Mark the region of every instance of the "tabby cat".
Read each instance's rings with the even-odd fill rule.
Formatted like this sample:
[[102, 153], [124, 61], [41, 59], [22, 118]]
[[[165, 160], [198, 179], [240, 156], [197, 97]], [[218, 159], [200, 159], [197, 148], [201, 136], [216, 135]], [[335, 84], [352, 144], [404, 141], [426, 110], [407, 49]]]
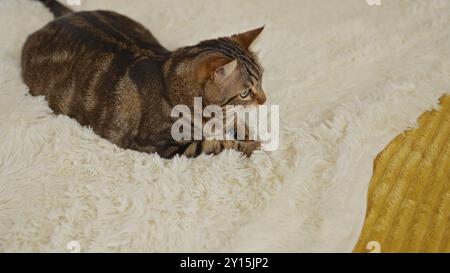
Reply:
[[173, 51], [166, 50], [145, 27], [129, 18], [111, 11], [92, 11], [74, 12], [58, 2], [51, 0], [38, 0], [47, 6], [56, 18], [41, 29], [29, 36], [24, 45], [22, 53], [22, 77], [33, 96], [45, 95], [51, 109], [57, 114], [65, 114], [75, 119], [82, 125], [90, 126], [94, 132], [121, 147], [149, 153], [156, 153], [165, 158], [183, 154], [189, 157], [195, 157], [202, 153], [209, 154], [218, 154], [224, 149], [235, 149], [248, 156], [261, 146], [258, 141], [219, 140], [175, 141], [171, 136], [171, 127], [174, 121], [170, 114], [173, 106], [183, 104], [193, 108], [193, 97], [202, 97], [204, 105], [262, 105], [266, 99], [261, 83], [263, 71], [254, 54], [248, 48], [261, 32], [263, 27], [232, 36], [203, 41], [194, 46], [183, 47]]

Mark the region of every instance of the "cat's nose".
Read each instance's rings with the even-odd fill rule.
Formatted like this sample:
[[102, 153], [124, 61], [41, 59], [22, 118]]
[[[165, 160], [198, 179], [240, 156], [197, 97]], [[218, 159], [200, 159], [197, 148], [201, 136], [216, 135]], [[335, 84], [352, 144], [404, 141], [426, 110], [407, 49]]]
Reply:
[[267, 100], [265, 95], [263, 91], [260, 91], [255, 94], [255, 99], [258, 104], [260, 104], [260, 105], [265, 103], [266, 101]]

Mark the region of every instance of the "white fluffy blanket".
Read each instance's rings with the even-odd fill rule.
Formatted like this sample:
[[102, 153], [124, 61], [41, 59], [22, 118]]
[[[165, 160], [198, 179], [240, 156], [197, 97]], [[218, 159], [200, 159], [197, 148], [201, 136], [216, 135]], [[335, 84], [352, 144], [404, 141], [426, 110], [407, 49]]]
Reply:
[[40, 28], [53, 18], [40, 3], [29, 0], [0, 0], [0, 251], [48, 251], [65, 252], [67, 243], [74, 240], [80, 243], [81, 251], [159, 251], [271, 251], [282, 252], [351, 251], [359, 236], [366, 208], [366, 193], [372, 172], [372, 160], [394, 136], [412, 125], [422, 112], [437, 106], [438, 99], [450, 86], [450, 1], [421, 1], [381, 0], [381, 5], [368, 5], [365, 0], [328, 1], [190, 0], [129, 0], [82, 0], [77, 10], [108, 9], [123, 13], [143, 23], [170, 49], [195, 43], [203, 39], [227, 35], [266, 25], [265, 32], [255, 47], [265, 68], [264, 84], [270, 103], [280, 105], [281, 129], [281, 146], [277, 151], [257, 154], [250, 159], [241, 158], [237, 152], [228, 151], [216, 157], [202, 156], [196, 159], [178, 158], [167, 161], [155, 156], [117, 148], [67, 117], [53, 115], [44, 99], [29, 96], [20, 76], [20, 52], [27, 35]]

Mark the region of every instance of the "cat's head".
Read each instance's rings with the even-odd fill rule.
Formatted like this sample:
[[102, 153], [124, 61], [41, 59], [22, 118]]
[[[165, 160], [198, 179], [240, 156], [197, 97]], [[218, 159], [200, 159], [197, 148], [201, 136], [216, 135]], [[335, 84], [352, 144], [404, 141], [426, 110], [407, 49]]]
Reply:
[[174, 52], [172, 59], [169, 63], [171, 67], [171, 82], [176, 84], [172, 86], [172, 97], [179, 102], [183, 102], [189, 105], [188, 100], [192, 101], [192, 97], [198, 96], [202, 97], [205, 105], [258, 105], [263, 104], [266, 100], [266, 96], [262, 88], [262, 82], [263, 70], [255, 54], [251, 52], [250, 47], [263, 30], [263, 27], [227, 37], [203, 41], [194, 46], [183, 48]]

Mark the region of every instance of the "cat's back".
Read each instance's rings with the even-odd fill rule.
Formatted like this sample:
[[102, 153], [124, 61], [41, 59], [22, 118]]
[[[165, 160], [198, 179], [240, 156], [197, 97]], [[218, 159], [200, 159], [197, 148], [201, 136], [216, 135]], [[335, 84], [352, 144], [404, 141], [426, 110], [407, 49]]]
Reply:
[[110, 68], [114, 77], [114, 71], [123, 69], [131, 65], [140, 58], [147, 58], [158, 62], [170, 53], [155, 38], [143, 25], [127, 17], [114, 12], [98, 10], [99, 11], [86, 11], [71, 13], [55, 19], [39, 30], [30, 35], [23, 46], [21, 59], [22, 67], [22, 77], [33, 95], [46, 95], [61, 84], [68, 82], [68, 76], [79, 83], [92, 77], [93, 73]]
[[[29, 36], [24, 46], [23, 53], [34, 49], [38, 51], [33, 54], [39, 53], [42, 54], [52, 54], [58, 50], [70, 50], [75, 51], [80, 48], [87, 50], [114, 52], [123, 51], [128, 51], [136, 54], [141, 53], [155, 56], [168, 53], [169, 51], [162, 47], [155, 37], [141, 24], [127, 17], [115, 12], [98, 10], [99, 11], [85, 11], [72, 13], [58, 18], [52, 21], [42, 28]], [[43, 49], [50, 49], [46, 51]]]
[[119, 49], [125, 49], [143, 51], [147, 51], [154, 54], [163, 54], [168, 52], [157, 40], [148, 29], [141, 24], [125, 16], [115, 12], [99, 10], [97, 11], [89, 11], [73, 13], [55, 20], [55, 24], [63, 28], [69, 25], [68, 30], [78, 34], [81, 38], [85, 38], [84, 42], [95, 41], [110, 47], [116, 47]]

